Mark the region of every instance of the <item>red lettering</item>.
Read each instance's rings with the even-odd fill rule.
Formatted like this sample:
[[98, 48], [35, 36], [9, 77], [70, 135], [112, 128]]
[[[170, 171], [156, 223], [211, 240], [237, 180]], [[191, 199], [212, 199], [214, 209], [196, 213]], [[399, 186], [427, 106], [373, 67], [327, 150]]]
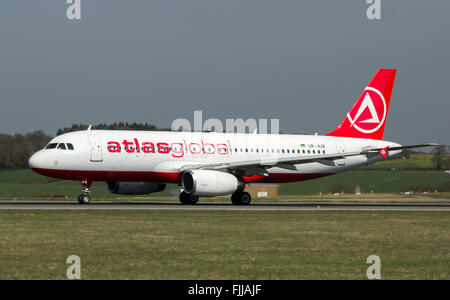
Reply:
[[127, 140], [123, 140], [122, 144], [125, 146], [125, 149], [127, 153], [133, 153], [134, 151], [134, 149], [128, 147], [131, 145], [133, 145], [133, 142], [128, 142]]
[[138, 140], [135, 138], [134, 139], [136, 151], [138, 153], [140, 153], [140, 148]]
[[218, 144], [217, 147], [217, 153], [221, 155], [227, 155], [228, 153], [228, 148], [226, 144]]
[[[200, 145], [196, 143], [190, 143], [189, 146], [189, 150], [191, 153], [192, 154], [199, 154], [201, 152]], [[198, 149], [198, 151], [195, 150]], [[192, 147], [193, 146], [195, 147]]]
[[149, 142], [144, 142], [142, 143], [143, 149], [143, 153], [155, 153], [155, 145], [153, 143]]
[[202, 143], [203, 149], [205, 154], [215, 154], [216, 150], [214, 145], [210, 143], [203, 143], [203, 139], [202, 141]]
[[[141, 144], [137, 138], [133, 138], [132, 142], [125, 139], [122, 142], [124, 148], [127, 153], [141, 153], [141, 149], [143, 153], [157, 153], [166, 154], [172, 152], [172, 156], [176, 158], [181, 158], [189, 151], [192, 155], [203, 153], [208, 155], [212, 155], [216, 153], [220, 155], [230, 155], [231, 147], [228, 140], [228, 145], [224, 143], [216, 144], [208, 143], [201, 140], [201, 144], [197, 143], [189, 143], [189, 146], [186, 141], [173, 143], [169, 144], [163, 142], [155, 144], [151, 142], [142, 142]], [[113, 153], [121, 153], [121, 147], [119, 142], [111, 141], [107, 143], [108, 152]]]
[[178, 158], [183, 157], [184, 155], [183, 144], [181, 143], [172, 143], [171, 146], [172, 152], [172, 156]]
[[170, 152], [169, 147], [170, 146], [166, 143], [157, 143], [158, 153], [165, 154], [166, 154]]
[[108, 149], [109, 152], [114, 153], [119, 153], [121, 152], [120, 148], [120, 144], [117, 142], [112, 141], [107, 143], [108, 145], [107, 149]]

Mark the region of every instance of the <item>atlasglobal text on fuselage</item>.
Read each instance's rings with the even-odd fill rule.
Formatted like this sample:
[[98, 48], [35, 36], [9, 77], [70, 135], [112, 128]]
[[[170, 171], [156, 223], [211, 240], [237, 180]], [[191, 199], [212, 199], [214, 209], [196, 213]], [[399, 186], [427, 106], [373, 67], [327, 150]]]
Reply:
[[89, 190], [93, 181], [104, 181], [110, 193], [129, 195], [142, 195], [164, 190], [167, 183], [179, 184], [183, 190], [180, 194], [181, 204], [196, 204], [199, 197], [231, 195], [232, 204], [245, 205], [250, 203], [251, 197], [245, 190], [245, 186], [250, 183], [280, 183], [307, 180], [331, 175], [389, 158], [405, 149], [430, 146], [437, 144], [423, 144], [403, 146], [396, 143], [382, 140], [396, 72], [394, 69], [380, 69], [360, 95], [339, 126], [331, 132], [324, 135], [254, 134], [199, 132], [139, 131], [87, 130], [63, 134], [55, 138], [43, 149], [34, 154], [29, 160], [29, 167], [37, 173], [51, 177], [81, 181], [82, 191], [78, 198], [78, 203], [85, 204], [90, 202]]
[[181, 158], [185, 156], [185, 153], [196, 154], [204, 153], [206, 155], [226, 155], [230, 153], [230, 143], [228, 139], [225, 143], [212, 144], [201, 140], [200, 143], [192, 142], [187, 143], [185, 139], [181, 142], [174, 142], [170, 143], [162, 142], [139, 141], [137, 138], [133, 138], [131, 142], [125, 138], [122, 142], [114, 141], [107, 141], [107, 151], [111, 153], [121, 153], [122, 151], [128, 153], [149, 153], [170, 154], [175, 158]]

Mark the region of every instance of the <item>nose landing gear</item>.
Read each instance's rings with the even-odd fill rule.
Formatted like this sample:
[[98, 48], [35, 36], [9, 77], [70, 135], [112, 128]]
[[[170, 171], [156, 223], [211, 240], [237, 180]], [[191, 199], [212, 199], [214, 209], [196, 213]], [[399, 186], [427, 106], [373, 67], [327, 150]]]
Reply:
[[91, 181], [87, 180], [83, 180], [81, 181], [82, 187], [82, 195], [81, 193], [78, 197], [78, 202], [81, 204], [86, 204], [90, 203], [89, 189], [92, 183]]

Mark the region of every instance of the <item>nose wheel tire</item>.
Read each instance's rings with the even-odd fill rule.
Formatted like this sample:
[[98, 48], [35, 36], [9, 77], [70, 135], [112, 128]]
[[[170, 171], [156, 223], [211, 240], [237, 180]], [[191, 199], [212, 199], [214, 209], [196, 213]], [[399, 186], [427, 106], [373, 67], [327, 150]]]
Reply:
[[78, 203], [81, 204], [86, 204], [90, 203], [91, 200], [89, 194], [89, 190], [92, 183], [92, 181], [85, 179], [83, 180], [81, 180], [82, 188], [82, 192], [78, 197]]
[[81, 204], [86, 204], [90, 203], [90, 196], [86, 194], [80, 194], [78, 197], [78, 202]]
[[198, 196], [196, 196], [189, 194], [184, 191], [180, 193], [179, 198], [180, 202], [184, 205], [191, 205], [196, 204], [198, 200]]
[[249, 205], [251, 201], [251, 197], [249, 193], [245, 192], [239, 192], [232, 195], [231, 200], [234, 205]]

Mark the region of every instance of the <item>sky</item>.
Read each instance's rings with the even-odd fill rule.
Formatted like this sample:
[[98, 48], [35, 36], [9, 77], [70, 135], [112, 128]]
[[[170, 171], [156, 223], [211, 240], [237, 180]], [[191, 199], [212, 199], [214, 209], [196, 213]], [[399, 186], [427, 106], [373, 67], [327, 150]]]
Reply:
[[341, 1], [329, 0], [146, 0], [81, 0], [81, 20], [68, 20], [65, 13], [69, 5], [65, 1], [3, 0], [0, 4], [0, 133], [24, 133], [40, 129], [53, 136], [58, 129], [77, 123], [148, 122], [162, 128], [169, 128], [174, 119], [183, 118], [193, 121], [194, 111], [202, 110], [204, 119], [279, 119], [281, 132], [327, 134], [339, 124], [378, 68], [394, 68], [398, 70], [383, 139], [406, 144], [433, 142], [450, 145], [450, 101], [448, 88], [450, 84], [450, 0], [381, 0], [381, 20], [368, 20], [366, 0]]

